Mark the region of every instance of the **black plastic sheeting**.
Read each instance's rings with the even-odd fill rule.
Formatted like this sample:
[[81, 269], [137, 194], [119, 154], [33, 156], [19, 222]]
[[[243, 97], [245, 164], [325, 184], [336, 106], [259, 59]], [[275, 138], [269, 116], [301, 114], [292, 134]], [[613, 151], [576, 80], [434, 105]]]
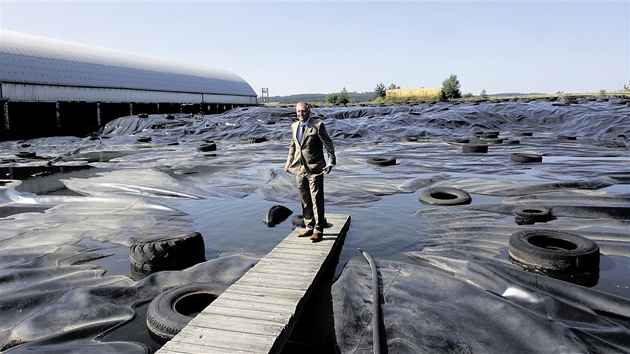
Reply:
[[[371, 253], [381, 273], [382, 347], [391, 352], [629, 352], [630, 334], [630, 153], [630, 108], [626, 99], [586, 98], [564, 102], [533, 100], [313, 108], [313, 114], [324, 121], [336, 147], [339, 163], [326, 180], [327, 212], [351, 213], [353, 222], [345, 242], [332, 291], [336, 343], [343, 353], [372, 352], [372, 282], [370, 268], [356, 248]], [[251, 107], [199, 118], [184, 114], [120, 117], [89, 138], [59, 137], [0, 143], [0, 168], [5, 175], [0, 184], [0, 349], [12, 352], [151, 352], [156, 346], [141, 339], [121, 339], [120, 331], [142, 322], [140, 308], [166, 288], [195, 281], [215, 281], [218, 291], [224, 290], [291, 231], [288, 220], [271, 229], [261, 222], [261, 215], [273, 205], [282, 204], [299, 213], [294, 177], [283, 171], [294, 114], [294, 107]], [[512, 232], [539, 228], [572, 232], [596, 241], [602, 254], [599, 274], [545, 274], [529, 272], [509, 261], [506, 246]], [[204, 234], [207, 261], [182, 271], [164, 271], [136, 281], [129, 275], [128, 252], [129, 245], [193, 230]], [[420, 204], [416, 195], [427, 187], [460, 187], [472, 195], [472, 204], [440, 207]], [[553, 220], [528, 226], [515, 223], [514, 210], [524, 206], [550, 208]], [[462, 138], [488, 144], [488, 153], [462, 154]], [[542, 163], [520, 163], [509, 160], [511, 152], [542, 154]], [[367, 159], [377, 156], [396, 157], [396, 166], [367, 166]], [[479, 138], [479, 132], [493, 131], [506, 141]], [[217, 143], [216, 152], [199, 147], [211, 142]]]
[[[465, 260], [466, 253], [440, 256], [426, 255], [416, 252], [409, 255], [417, 264], [381, 261], [379, 266], [382, 277], [382, 312], [385, 342], [390, 353], [442, 352], [473, 353], [600, 353], [627, 352], [630, 333], [630, 301], [586, 288], [525, 272], [503, 264], [486, 260]], [[333, 287], [336, 332], [341, 353], [372, 352], [372, 322], [370, 272], [364, 263], [353, 261], [346, 266], [340, 278]]]
[[[223, 291], [257, 262], [257, 258], [235, 255], [202, 263], [183, 271], [165, 271], [153, 274], [138, 282], [122, 276], [104, 276], [102, 271], [89, 266], [81, 266], [69, 261], [65, 264], [52, 265], [36, 264], [23, 264], [3, 270], [1, 312], [3, 349], [15, 348], [11, 352], [79, 353], [94, 352], [147, 352], [147, 346], [133, 341], [125, 342], [101, 343], [93, 340], [131, 320], [136, 316], [135, 307], [151, 300], [166, 289], [194, 282], [213, 282], [219, 292]], [[72, 258], [76, 253], [66, 254], [67, 259]], [[57, 251], [55, 256], [64, 256]]]

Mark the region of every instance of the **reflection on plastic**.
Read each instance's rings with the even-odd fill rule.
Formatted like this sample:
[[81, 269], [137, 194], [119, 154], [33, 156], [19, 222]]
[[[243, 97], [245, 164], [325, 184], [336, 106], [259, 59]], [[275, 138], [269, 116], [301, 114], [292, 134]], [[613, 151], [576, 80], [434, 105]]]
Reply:
[[503, 292], [502, 296], [509, 299], [514, 299], [525, 302], [533, 304], [539, 303], [540, 299], [536, 296], [527, 292], [522, 289], [515, 287], [510, 287]]

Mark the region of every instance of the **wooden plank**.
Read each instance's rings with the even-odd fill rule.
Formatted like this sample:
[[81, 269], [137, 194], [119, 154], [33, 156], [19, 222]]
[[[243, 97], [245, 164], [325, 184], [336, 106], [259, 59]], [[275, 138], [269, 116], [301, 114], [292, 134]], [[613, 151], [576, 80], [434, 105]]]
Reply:
[[293, 313], [295, 306], [291, 306], [291, 304], [280, 304], [264, 303], [250, 302], [231, 299], [223, 299], [215, 305], [225, 307], [239, 309], [250, 309], [259, 311], [263, 312], [282, 313]]
[[302, 274], [315, 272], [319, 270], [320, 266], [315, 262], [309, 262], [300, 264], [296, 264], [292, 262], [285, 262], [280, 261], [272, 263], [261, 264], [256, 267], [255, 271], [259, 273], [275, 274], [298, 275]]
[[[205, 354], [222, 353], [228, 353], [229, 349], [225, 348], [212, 348], [195, 341], [195, 343], [187, 343], [182, 341], [178, 341], [177, 345], [171, 345], [167, 342], [160, 350], [165, 352], [179, 354], [203, 353]], [[238, 353], [242, 353], [244, 352], [235, 350], [231, 352]]]
[[252, 274], [246, 277], [239, 279], [239, 284], [244, 284], [255, 285], [260, 284], [266, 282], [277, 281], [279, 282], [275, 284], [279, 287], [283, 287], [291, 289], [296, 289], [306, 291], [310, 285], [315, 275], [311, 275], [302, 277], [290, 277], [284, 276], [279, 279], [279, 276], [274, 275], [262, 274]]
[[297, 274], [299, 273], [289, 274], [269, 273], [249, 272], [238, 281], [239, 284], [262, 284], [266, 282], [275, 285], [287, 286], [290, 289], [292, 285], [301, 286], [304, 284], [310, 285], [309, 278], [313, 278], [316, 274], [309, 273]]
[[228, 325], [227, 322], [231, 322], [243, 324], [260, 325], [283, 327], [284, 320], [275, 322], [274, 321], [262, 320], [254, 318], [244, 317], [239, 317], [223, 315], [215, 313], [201, 313], [195, 317], [195, 325], [211, 321], [215, 321], [219, 326]]
[[320, 277], [331, 258], [332, 252], [344, 239], [350, 223], [350, 216], [346, 214], [326, 214], [327, 220], [333, 226], [325, 229], [323, 241], [314, 243], [308, 238], [298, 238], [297, 235], [302, 229], [296, 229], [196, 317], [177, 335], [156, 352], [162, 354], [181, 353], [267, 353], [281, 350], [307, 301], [314, 282]]
[[319, 269], [320, 263], [319, 265], [320, 260], [315, 261], [311, 260], [307, 260], [303, 258], [297, 259], [291, 259], [282, 257], [282, 255], [274, 255], [266, 257], [266, 261], [270, 264], [273, 264], [290, 268], [304, 267], [308, 267], [315, 264], [315, 269]]
[[243, 302], [249, 304], [258, 304], [264, 306], [270, 305], [283, 306], [295, 306], [301, 298], [292, 297], [276, 296], [267, 296], [255, 295], [244, 293], [229, 292], [221, 295], [223, 301], [228, 301]]
[[282, 294], [276, 293], [272, 294], [258, 293], [253, 294], [249, 292], [233, 291], [228, 292], [221, 295], [222, 299], [228, 299], [241, 301], [254, 302], [266, 304], [268, 303], [275, 304], [294, 304], [298, 302], [302, 297], [301, 295], [294, 293], [288, 293]]
[[272, 255], [279, 253], [284, 255], [285, 254], [289, 254], [301, 256], [315, 257], [319, 258], [319, 257], [328, 255], [328, 248], [324, 248], [317, 250], [313, 251], [312, 248], [307, 248], [303, 245], [295, 244], [282, 244], [275, 247], [270, 253]]
[[294, 269], [298, 267], [306, 267], [312, 265], [314, 269], [318, 269], [319, 264], [320, 260], [314, 257], [310, 257], [302, 255], [288, 255], [277, 253], [272, 254], [274, 255], [267, 255], [264, 260], [266, 262], [255, 265], [261, 267], [270, 266], [268, 265], [276, 266], [280, 269], [285, 268], [290, 269]]
[[272, 251], [269, 255], [270, 258], [278, 257], [283, 259], [292, 260], [303, 262], [314, 262], [321, 261], [321, 259], [325, 254], [325, 252], [321, 252], [315, 253], [315, 252], [304, 254], [285, 252], [276, 252]]
[[[187, 343], [191, 345], [198, 344], [201, 349], [208, 347], [221, 348], [260, 353], [263, 352], [273, 345], [275, 338], [274, 336], [266, 336], [242, 333], [236, 333], [211, 329], [196, 329], [191, 327], [191, 330], [181, 332], [177, 335], [179, 343]], [[204, 353], [203, 349], [192, 353]]]
[[202, 312], [204, 313], [224, 315], [226, 316], [238, 318], [255, 319], [281, 323], [287, 323], [291, 318], [293, 314], [271, 313], [273, 312], [260, 311], [253, 309], [243, 309], [223, 307], [213, 306], [209, 306]]
[[285, 328], [284, 324], [276, 322], [259, 320], [246, 318], [237, 318], [229, 316], [208, 314], [202, 315], [200, 314], [196, 317], [200, 318], [194, 323], [194, 327], [199, 327], [211, 329], [222, 329], [234, 332], [250, 333], [263, 335], [269, 333], [270, 328], [279, 332]]
[[235, 283], [230, 288], [230, 292], [245, 293], [258, 293], [266, 295], [291, 296], [296, 296], [300, 297], [304, 294], [301, 291], [292, 289], [278, 288], [271, 287], [265, 286], [254, 286], [245, 284]]
[[[317, 246], [322, 247], [322, 242], [318, 242], [314, 243], [310, 240], [310, 237], [298, 237], [297, 232], [290, 235], [283, 240], [279, 245], [292, 244], [290, 245], [299, 244], [313, 245]], [[324, 233], [322, 239], [328, 241], [334, 241], [337, 237], [335, 234]]]

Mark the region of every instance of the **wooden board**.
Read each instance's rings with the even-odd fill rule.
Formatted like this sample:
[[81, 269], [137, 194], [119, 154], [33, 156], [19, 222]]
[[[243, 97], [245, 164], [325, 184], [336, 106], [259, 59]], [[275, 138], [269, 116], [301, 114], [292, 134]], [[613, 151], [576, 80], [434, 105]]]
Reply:
[[309, 297], [313, 287], [333, 258], [334, 251], [343, 244], [343, 240], [350, 225], [350, 214], [326, 214], [327, 222], [333, 225], [324, 230], [323, 240], [314, 244], [308, 237], [298, 238], [297, 234], [303, 229], [297, 228], [253, 267], [198, 315], [177, 335], [156, 352], [161, 354], [180, 353], [261, 353], [280, 352], [287, 340]]

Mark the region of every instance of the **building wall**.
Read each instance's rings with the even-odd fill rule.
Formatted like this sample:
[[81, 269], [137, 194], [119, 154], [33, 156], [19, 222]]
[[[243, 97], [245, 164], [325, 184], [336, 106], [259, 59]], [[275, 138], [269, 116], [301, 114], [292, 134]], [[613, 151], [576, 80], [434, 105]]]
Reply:
[[67, 132], [90, 132], [117, 117], [141, 113], [220, 113], [238, 106], [258, 105], [257, 95], [250, 85], [237, 75], [229, 71], [180, 63], [109, 49], [4, 30], [0, 30], [0, 103], [4, 119], [0, 125], [0, 139], [5, 140], [32, 135], [41, 136], [42, 132], [55, 135]]

